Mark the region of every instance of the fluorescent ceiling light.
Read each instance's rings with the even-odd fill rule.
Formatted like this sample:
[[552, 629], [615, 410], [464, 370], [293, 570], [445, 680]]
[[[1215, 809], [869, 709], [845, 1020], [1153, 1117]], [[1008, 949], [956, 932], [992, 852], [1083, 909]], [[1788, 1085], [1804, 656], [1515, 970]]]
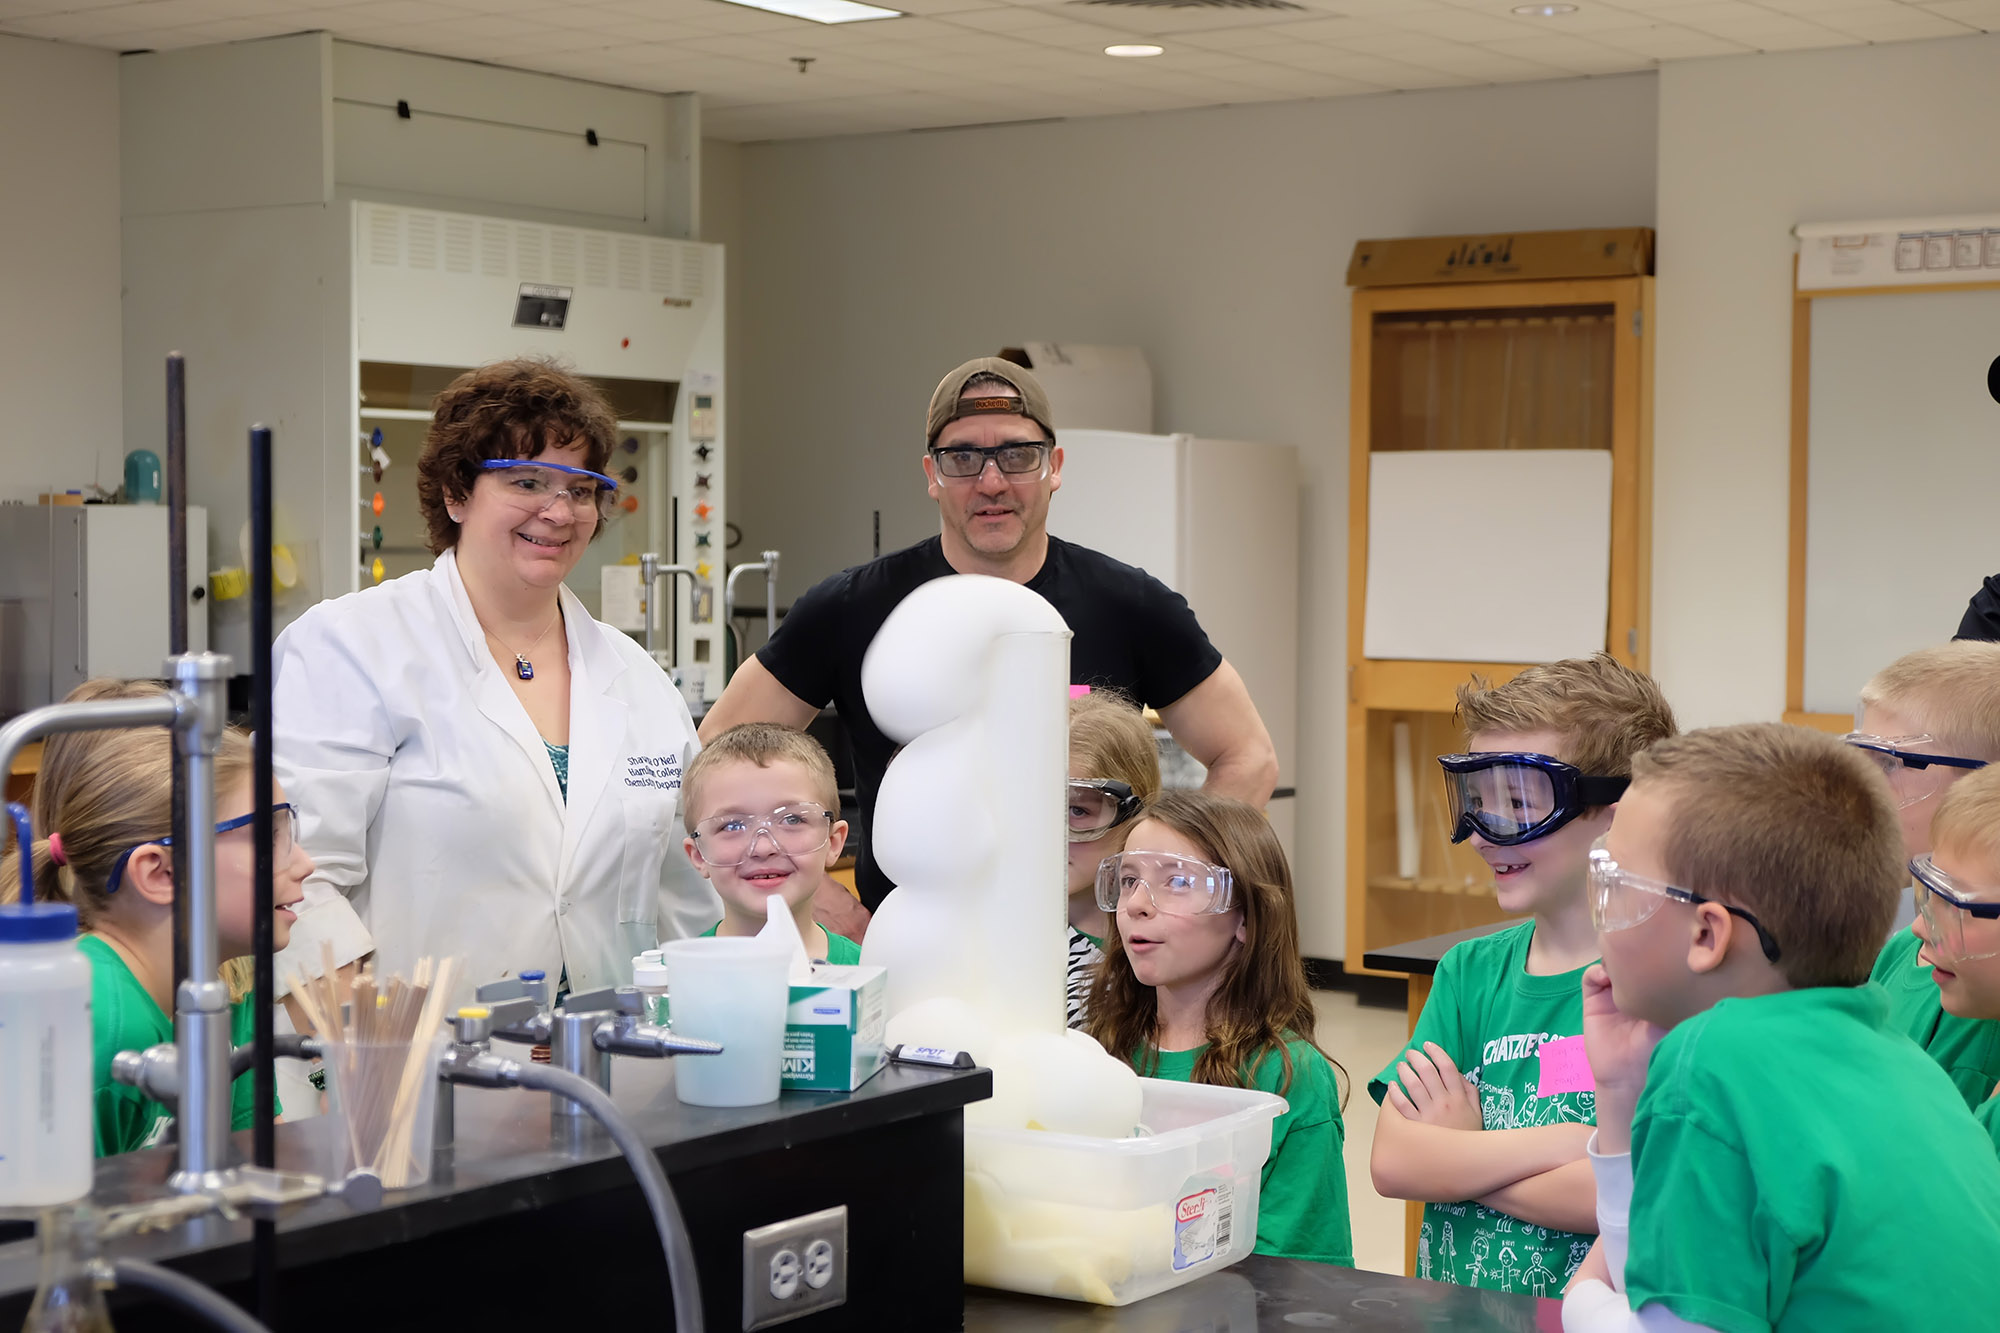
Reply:
[[1539, 17], [1555, 17], [1577, 12], [1577, 5], [1569, 3], [1540, 3], [1515, 6], [1512, 11], [1516, 15]]
[[834, 24], [902, 17], [904, 12], [849, 0], [727, 0], [727, 2], [764, 11], [825, 24]]
[[1139, 58], [1157, 56], [1163, 54], [1163, 46], [1151, 44], [1114, 44], [1104, 48], [1104, 53], [1110, 56], [1125, 58]]

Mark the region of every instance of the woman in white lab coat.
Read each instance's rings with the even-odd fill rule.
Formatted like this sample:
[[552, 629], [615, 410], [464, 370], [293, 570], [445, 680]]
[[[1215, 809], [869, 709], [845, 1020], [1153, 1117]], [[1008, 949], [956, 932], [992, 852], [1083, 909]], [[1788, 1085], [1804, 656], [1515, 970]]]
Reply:
[[278, 973], [319, 974], [324, 940], [341, 967], [373, 951], [378, 974], [411, 973], [418, 957], [457, 955], [465, 995], [474, 985], [535, 969], [577, 991], [629, 982], [630, 957], [661, 940], [698, 934], [720, 918], [719, 900], [678, 854], [680, 774], [698, 744], [689, 711], [669, 679], [627, 635], [594, 619], [562, 584], [601, 527], [617, 484], [602, 474], [615, 442], [615, 415], [594, 387], [547, 362], [524, 360], [492, 364], [461, 376], [440, 395], [418, 466], [419, 500], [437, 558], [433, 567], [310, 608], [275, 644], [274, 752], [278, 775], [301, 813], [300, 839], [317, 865]]

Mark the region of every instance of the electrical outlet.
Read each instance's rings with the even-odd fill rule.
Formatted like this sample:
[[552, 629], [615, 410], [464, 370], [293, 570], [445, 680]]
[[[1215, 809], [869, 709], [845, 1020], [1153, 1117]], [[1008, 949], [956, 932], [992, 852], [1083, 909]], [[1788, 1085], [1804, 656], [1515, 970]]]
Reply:
[[847, 1295], [847, 1211], [844, 1205], [743, 1232], [743, 1330], [748, 1331], [769, 1328], [818, 1311], [844, 1305]]

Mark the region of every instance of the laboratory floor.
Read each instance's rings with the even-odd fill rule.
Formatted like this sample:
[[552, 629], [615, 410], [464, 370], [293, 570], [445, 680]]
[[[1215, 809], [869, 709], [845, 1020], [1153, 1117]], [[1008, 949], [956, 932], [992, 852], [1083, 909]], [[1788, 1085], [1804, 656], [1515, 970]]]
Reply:
[[1366, 1083], [1400, 1051], [1409, 1027], [1404, 1010], [1359, 1005], [1351, 992], [1315, 991], [1319, 1045], [1347, 1069], [1353, 1084], [1344, 1112], [1348, 1193], [1357, 1268], [1397, 1274], [1405, 1273], [1405, 1206], [1402, 1201], [1382, 1198], [1371, 1187], [1368, 1163], [1378, 1108], [1366, 1092]]

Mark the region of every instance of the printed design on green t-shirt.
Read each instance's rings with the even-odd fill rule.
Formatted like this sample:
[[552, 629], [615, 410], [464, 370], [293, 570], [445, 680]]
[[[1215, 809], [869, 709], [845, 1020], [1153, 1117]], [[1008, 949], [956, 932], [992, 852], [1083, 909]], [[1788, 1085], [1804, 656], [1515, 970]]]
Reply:
[[[1519, 1294], [1554, 1296], [1587, 1254], [1592, 1237], [1536, 1225], [1472, 1201], [1448, 1204], [1427, 1203], [1418, 1241], [1418, 1274], [1422, 1278]], [[1492, 1131], [1565, 1123], [1595, 1124], [1595, 1094], [1593, 1090], [1539, 1096], [1541, 1044], [1570, 1034], [1534, 1030], [1495, 1037], [1482, 1045], [1480, 1064], [1463, 1071], [1479, 1091], [1483, 1128]]]

